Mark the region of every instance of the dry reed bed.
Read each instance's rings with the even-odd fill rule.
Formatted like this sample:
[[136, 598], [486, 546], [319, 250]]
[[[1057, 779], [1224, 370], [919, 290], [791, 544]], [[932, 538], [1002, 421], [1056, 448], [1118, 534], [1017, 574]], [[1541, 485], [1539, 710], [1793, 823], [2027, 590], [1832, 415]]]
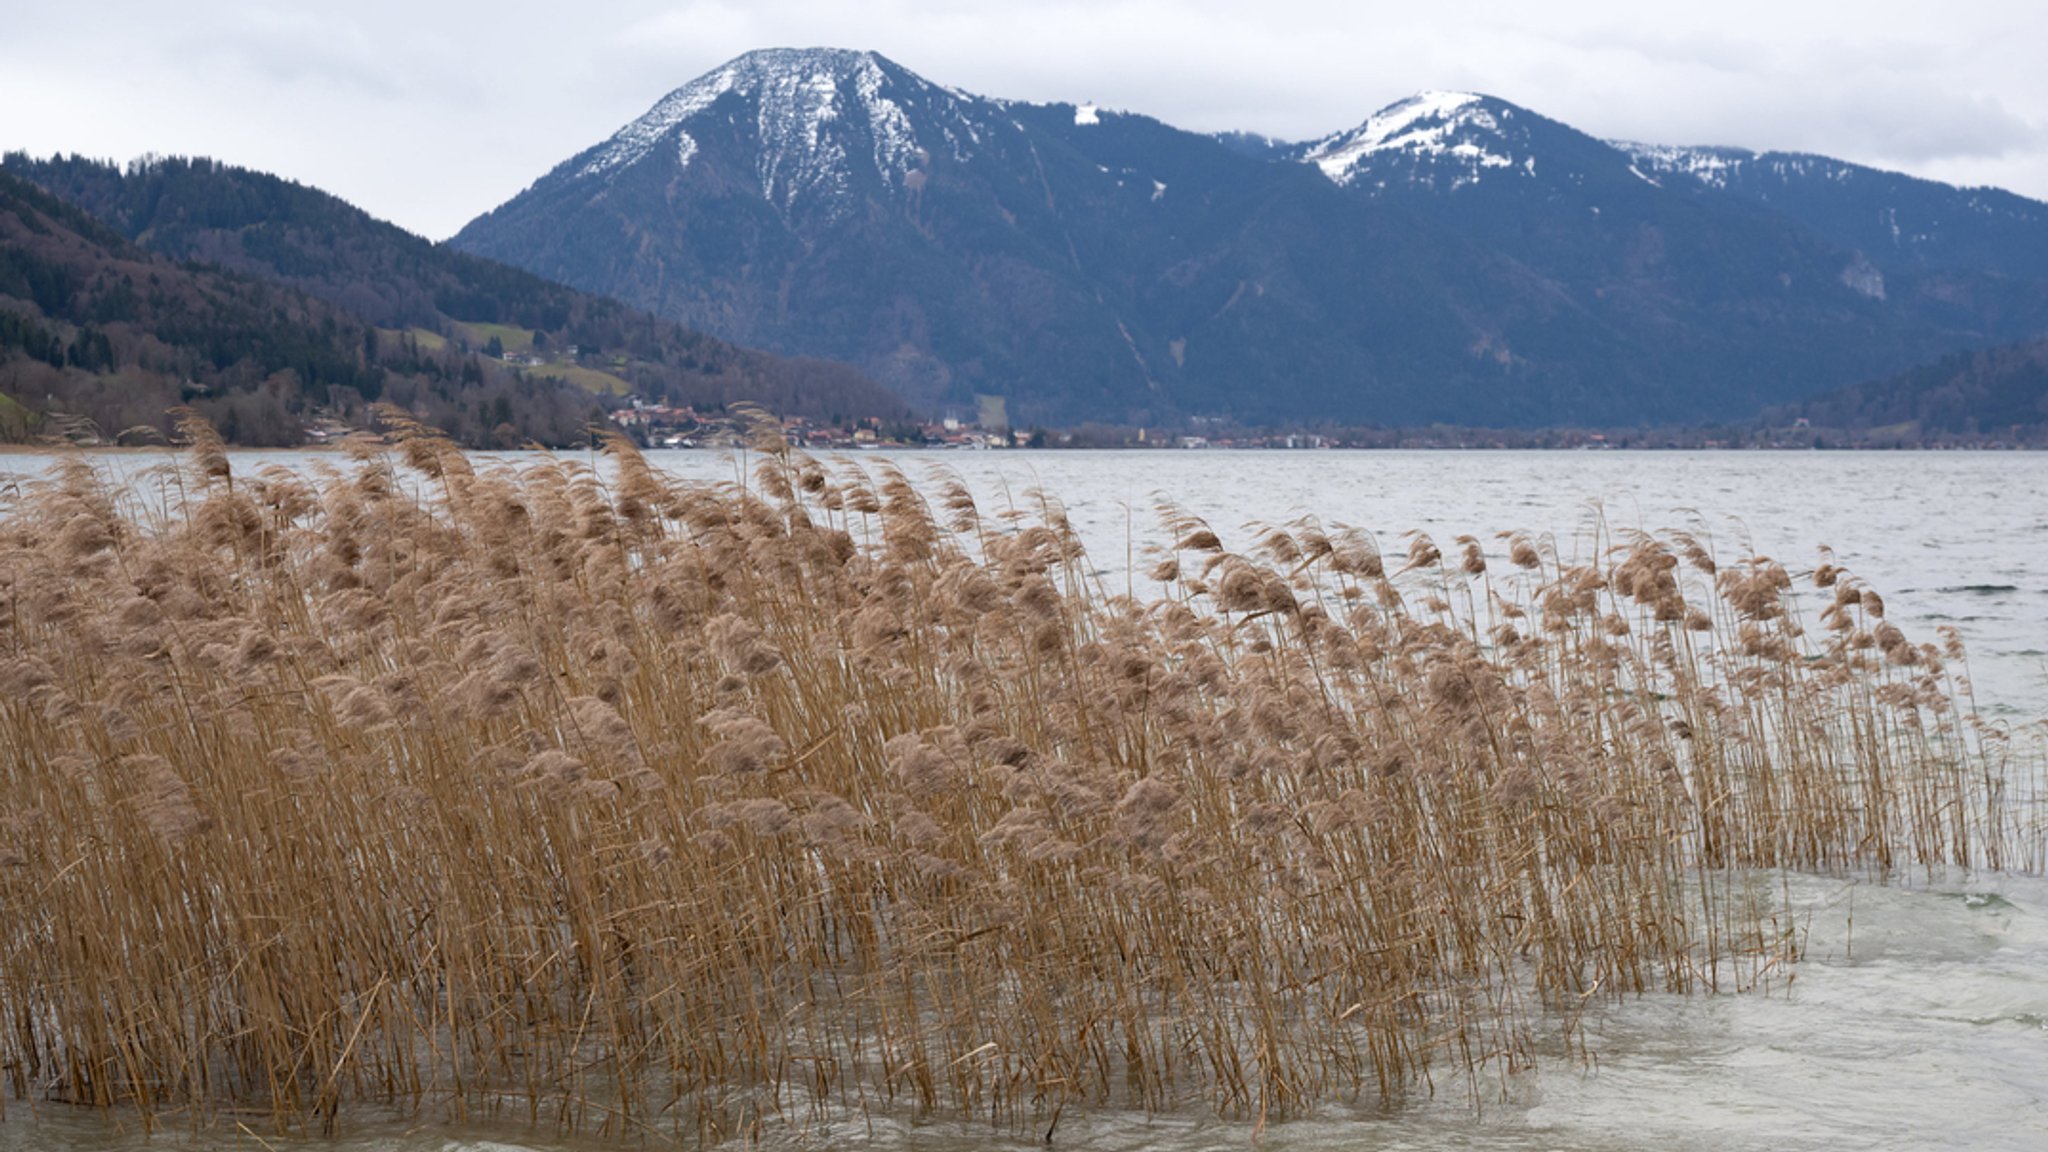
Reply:
[[1264, 530], [1244, 555], [1177, 511], [1151, 603], [1100, 596], [1057, 506], [990, 516], [954, 484], [828, 468], [785, 451], [765, 456], [751, 487], [679, 487], [618, 444], [604, 473], [566, 460], [481, 472], [445, 443], [409, 428], [399, 461], [368, 445], [350, 472], [237, 476], [203, 426], [156, 509], [70, 464], [11, 504], [0, 523], [0, 1058], [14, 1094], [144, 1110], [260, 1108], [288, 1127], [360, 1102], [513, 1111], [569, 1126], [719, 1138], [782, 1118], [883, 1108], [1051, 1127], [1064, 1106], [1203, 1107], [1266, 1120], [1334, 1099], [1393, 1099], [1437, 1070], [1512, 1073], [1595, 997], [1755, 984], [1797, 955], [1797, 927], [1753, 869], [2039, 868], [2037, 761], [1954, 706], [1951, 651], [1908, 643], [1859, 581], [1823, 565], [1823, 627], [1803, 636], [1782, 566], [1756, 557], [1721, 563], [1693, 536], [1625, 536], [1582, 563], [1518, 537], [1493, 564], [1473, 539], [1384, 558], [1367, 535], [1301, 524]]

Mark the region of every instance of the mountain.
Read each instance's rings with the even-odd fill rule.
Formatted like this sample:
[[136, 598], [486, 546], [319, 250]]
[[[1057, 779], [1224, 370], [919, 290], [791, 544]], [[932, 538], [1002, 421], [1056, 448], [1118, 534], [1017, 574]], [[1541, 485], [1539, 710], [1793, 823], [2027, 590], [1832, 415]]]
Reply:
[[745, 341], [859, 363], [922, 407], [1005, 392], [1026, 376], [1056, 379], [1082, 393], [1144, 394], [1140, 352], [1124, 345], [1115, 308], [1104, 306], [1059, 199], [1085, 169], [1097, 194], [1112, 184], [1070, 150], [1046, 148], [1000, 104], [940, 89], [869, 53], [758, 52], [668, 95], [645, 117], [568, 161], [518, 199], [465, 229], [452, 244]]
[[284, 285], [334, 305], [392, 338], [474, 352], [492, 346], [513, 354], [526, 377], [709, 409], [749, 400], [781, 414], [816, 418], [905, 417], [903, 400], [843, 364], [763, 353], [735, 345], [511, 267], [435, 244], [371, 216], [328, 193], [276, 177], [203, 159], [151, 158], [121, 167], [77, 157], [34, 160], [16, 153], [5, 158], [5, 168], [79, 205], [142, 247], [175, 261], [193, 262]]
[[[749, 344], [850, 361], [927, 409], [1001, 396], [1013, 421], [1451, 423], [1517, 425], [1729, 419], [1962, 350], [2048, 331], [2048, 232], [2033, 201], [1871, 174], [1851, 179], [1748, 159], [1738, 179], [1700, 179], [1692, 152], [1612, 144], [1492, 96], [1426, 92], [1323, 139], [1293, 145], [1248, 134], [1195, 135], [1144, 116], [1085, 105], [1012, 103], [934, 84], [871, 52], [779, 49], [750, 53], [672, 92], [643, 117], [568, 160], [458, 234], [450, 244]], [[1880, 249], [1871, 225], [1886, 208], [1911, 241]]]
[[297, 445], [316, 410], [360, 412], [365, 403], [383, 399], [411, 408], [474, 443], [571, 443], [586, 439], [592, 402], [579, 388], [536, 384], [475, 356], [425, 352], [413, 341], [380, 341], [376, 328], [298, 289], [217, 269], [176, 264], [138, 247], [86, 212], [5, 171], [0, 171], [0, 432], [0, 438], [23, 438], [41, 422], [85, 431], [84, 420], [106, 438], [141, 425], [167, 430], [166, 409], [189, 403], [234, 443]]
[[[564, 163], [516, 199], [466, 227], [451, 244], [753, 344], [849, 360], [926, 408], [1002, 396], [1017, 422], [1107, 419], [1147, 422], [1206, 412], [1277, 421], [1316, 405], [1326, 383], [1384, 363], [1402, 387], [1413, 377], [1399, 333], [1453, 323], [1439, 292], [1408, 281], [1431, 276], [1415, 240], [1420, 224], [1347, 212], [1337, 189], [1310, 169], [1248, 159], [1233, 147], [1137, 116], [1072, 105], [1036, 106], [982, 98], [934, 85], [871, 53], [778, 50], [752, 53], [670, 94], [642, 119]], [[1364, 250], [1382, 257], [1380, 272], [1366, 276], [1353, 255]], [[1357, 315], [1330, 315], [1327, 290], [1343, 283], [1338, 303]]]
[[[1397, 205], [1422, 214], [1540, 277], [1570, 303], [1547, 323], [1487, 335], [1493, 355], [1600, 365], [1603, 346], [1611, 352], [1600, 372], [1581, 377], [1587, 401], [1608, 411], [1669, 422], [1731, 416], [1824, 387], [1883, 375], [1951, 350], [2039, 332], [2048, 318], [2048, 262], [2033, 276], [1967, 248], [1961, 231], [1925, 238], [1919, 258], [1876, 261], [1857, 247], [1856, 221], [1875, 211], [1870, 197], [1843, 193], [1842, 166], [1800, 180], [1788, 169], [1777, 191], [1731, 192], [1728, 185], [1669, 179], [1663, 152], [1606, 142], [1504, 101], [1476, 94], [1428, 93], [1379, 112], [1358, 129], [1304, 146], [1295, 154], [1373, 207]], [[1944, 206], [1932, 203], [1940, 185], [1898, 178], [1915, 186], [1917, 210], [1956, 213], [1989, 195], [1948, 189]], [[1660, 382], [1689, 380], [1693, 387], [1659, 394]], [[2031, 233], [2034, 244], [2048, 242], [2048, 218]], [[1800, 212], [1778, 210], [1797, 189]]]

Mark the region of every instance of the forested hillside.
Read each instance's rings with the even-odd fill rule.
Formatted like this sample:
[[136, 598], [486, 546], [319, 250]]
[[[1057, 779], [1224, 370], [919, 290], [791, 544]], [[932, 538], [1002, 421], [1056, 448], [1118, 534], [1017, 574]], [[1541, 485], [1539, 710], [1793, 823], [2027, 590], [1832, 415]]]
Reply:
[[173, 263], [139, 248], [78, 208], [12, 175], [0, 172], [0, 396], [0, 432], [19, 438], [53, 415], [80, 432], [109, 440], [125, 430], [167, 427], [167, 409], [189, 403], [236, 443], [260, 445], [297, 445], [320, 412], [360, 422], [368, 404], [382, 399], [406, 407], [471, 444], [574, 443], [595, 413], [591, 396], [576, 389], [530, 379], [449, 347], [429, 348], [412, 338], [389, 336], [341, 309], [288, 287], [214, 269]]
[[[745, 349], [500, 264], [432, 244], [314, 188], [204, 159], [152, 158], [122, 167], [77, 157], [36, 161], [17, 153], [6, 158], [6, 169], [71, 202], [73, 221], [91, 223], [102, 246], [118, 242], [130, 258], [180, 262], [186, 275], [282, 287], [301, 309], [318, 303], [318, 319], [358, 333], [346, 352], [361, 370], [425, 382], [400, 388], [404, 402], [469, 444], [574, 439], [592, 411], [630, 396], [713, 409], [748, 400], [777, 413], [822, 419], [899, 418], [908, 413], [899, 398], [844, 365]], [[347, 377], [331, 364], [318, 369], [284, 413], [299, 421], [339, 400], [339, 415], [387, 382]], [[293, 424], [269, 404], [260, 439], [290, 441]], [[97, 390], [133, 391], [132, 381]], [[456, 404], [452, 393], [483, 392]], [[34, 311], [58, 317], [39, 300]], [[335, 382], [355, 393], [334, 393]]]
[[1813, 428], [1852, 433], [1857, 439], [1903, 446], [1951, 441], [2029, 443], [2048, 442], [2048, 337], [1977, 352], [1956, 354], [1887, 378], [1831, 391], [1799, 406], [1775, 410], [1767, 415], [1765, 424], [1782, 426], [1802, 419]]

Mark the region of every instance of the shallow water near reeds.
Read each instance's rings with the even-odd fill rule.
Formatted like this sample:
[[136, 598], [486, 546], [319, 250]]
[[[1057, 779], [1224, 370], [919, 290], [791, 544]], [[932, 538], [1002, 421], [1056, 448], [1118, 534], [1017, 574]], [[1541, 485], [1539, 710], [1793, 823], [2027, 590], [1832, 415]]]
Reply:
[[[1810, 951], [1789, 985], [1777, 978], [1762, 993], [1644, 997], [1593, 1007], [1583, 1022], [1596, 1058], [1590, 1067], [1562, 1053], [1540, 1054], [1538, 1069], [1484, 1087], [1476, 1110], [1465, 1083], [1447, 1077], [1395, 1109], [1351, 1111], [1338, 1104], [1259, 1132], [1252, 1123], [1215, 1121], [1196, 1103], [1179, 1117], [1113, 1113], [1065, 1116], [1054, 1132], [1053, 1147], [1204, 1152], [1253, 1147], [1300, 1152], [1476, 1148], [1614, 1150], [2039, 1149], [2048, 1132], [2048, 882], [2037, 878], [1948, 876], [1889, 885], [1794, 877], [1784, 883]], [[169, 1125], [147, 1139], [128, 1122], [62, 1106], [11, 1102], [0, 1126], [0, 1152], [129, 1152], [140, 1149], [278, 1148], [314, 1152], [580, 1152], [617, 1145], [499, 1121], [453, 1124], [431, 1115], [402, 1124], [363, 1117], [335, 1137], [279, 1137], [254, 1117], [247, 1133], [228, 1124], [194, 1136]], [[888, 1115], [807, 1123], [800, 1114], [763, 1132], [764, 1147], [792, 1149], [862, 1148], [925, 1152], [1044, 1147], [1042, 1132], [1020, 1133], [957, 1120], [921, 1124]], [[664, 1141], [635, 1139], [630, 1146], [659, 1147]]]
[[[1138, 1150], [1491, 1148], [1568, 1149], [2038, 1148], [2048, 1144], [2048, 882], [2039, 878], [1910, 874], [1889, 885], [1800, 877], [1771, 881], [1789, 925], [1805, 935], [1807, 959], [1754, 994], [1595, 1000], [1582, 1022], [1595, 1062], [1543, 1050], [1536, 1069], [1478, 1089], [1447, 1075], [1396, 1108], [1351, 1112], [1337, 1104], [1274, 1127], [1213, 1120], [1199, 1101], [1165, 1118], [1112, 1112], [1064, 1116], [1052, 1146]], [[1041, 487], [1065, 507], [1107, 592], [1146, 595], [1144, 546], [1157, 540], [1154, 493], [1207, 520], [1231, 547], [1250, 544], [1246, 521], [1285, 522], [1305, 514], [1370, 530], [1393, 555], [1413, 528], [1444, 543], [1466, 532], [1504, 553], [1495, 531], [1521, 529], [1554, 534], [1562, 552], [1591, 553], [1620, 528], [1704, 527], [1727, 557], [1753, 549], [1800, 571], [1818, 561], [1817, 544], [1887, 597], [1892, 618], [1918, 641], [1951, 624], [1965, 640], [1982, 710], [2018, 727], [2048, 714], [2048, 460], [2023, 454], [1402, 453], [905, 453], [893, 457], [916, 479], [935, 467], [956, 471], [991, 513]], [[595, 1148], [608, 1145], [506, 1122], [449, 1123], [433, 1102], [408, 1123], [345, 1116], [336, 1138], [278, 1137], [253, 1117], [246, 1132], [220, 1120], [202, 1136], [180, 1134], [175, 1116], [151, 1138], [122, 1117], [8, 1099], [0, 1152], [263, 1147], [369, 1152]], [[799, 1112], [763, 1132], [768, 1147], [954, 1150], [1043, 1146], [1044, 1131], [1016, 1132], [958, 1120], [921, 1124], [899, 1115], [807, 1122]], [[744, 478], [746, 461], [714, 453], [653, 453], [652, 462], [679, 475], [710, 480]], [[343, 465], [332, 453], [237, 455], [237, 467]], [[138, 474], [160, 458], [143, 454], [99, 457], [108, 468]], [[0, 474], [40, 471], [47, 459], [0, 456]]]

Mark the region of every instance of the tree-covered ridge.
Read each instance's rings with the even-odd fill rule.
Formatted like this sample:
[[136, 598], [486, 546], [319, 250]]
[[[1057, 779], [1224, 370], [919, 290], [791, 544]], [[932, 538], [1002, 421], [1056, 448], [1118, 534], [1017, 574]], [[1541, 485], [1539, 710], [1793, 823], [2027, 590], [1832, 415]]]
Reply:
[[[145, 157], [124, 167], [76, 155], [35, 160], [17, 152], [6, 157], [6, 168], [70, 200], [148, 249], [177, 260], [196, 260], [283, 281], [344, 306], [383, 328], [435, 327], [445, 321], [513, 325], [568, 336], [576, 343], [621, 345], [638, 317], [616, 302], [588, 296], [516, 269], [443, 248], [369, 215], [330, 194], [288, 180], [203, 158]], [[714, 343], [687, 331], [676, 342], [683, 345]]]
[[557, 380], [595, 392], [642, 395], [653, 401], [715, 409], [744, 401], [815, 420], [900, 419], [909, 413], [897, 396], [841, 364], [755, 352], [502, 264], [441, 246], [370, 216], [331, 194], [270, 175], [204, 159], [150, 157], [122, 167], [76, 156], [38, 160], [12, 153], [5, 167], [73, 201], [151, 252], [284, 283], [385, 330], [386, 343], [486, 355], [480, 369], [503, 363], [534, 380]]
[[1815, 428], [1840, 430], [1904, 444], [1962, 439], [2001, 439], [2026, 443], [2039, 442], [2048, 430], [2048, 337], [1981, 351], [1955, 354], [1890, 377], [1831, 391], [1801, 406], [1772, 412], [1765, 422], [1778, 425], [1802, 419]]
[[412, 339], [392, 339], [348, 312], [294, 289], [218, 269], [172, 263], [130, 243], [82, 211], [18, 177], [0, 171], [0, 397], [0, 436], [21, 437], [52, 416], [110, 437], [141, 426], [164, 429], [167, 408], [189, 403], [237, 443], [297, 445], [320, 415], [361, 421], [367, 405], [380, 399], [400, 404], [471, 444], [568, 443], [581, 437], [592, 412], [588, 395], [567, 386], [533, 381], [450, 348], [431, 352]]

